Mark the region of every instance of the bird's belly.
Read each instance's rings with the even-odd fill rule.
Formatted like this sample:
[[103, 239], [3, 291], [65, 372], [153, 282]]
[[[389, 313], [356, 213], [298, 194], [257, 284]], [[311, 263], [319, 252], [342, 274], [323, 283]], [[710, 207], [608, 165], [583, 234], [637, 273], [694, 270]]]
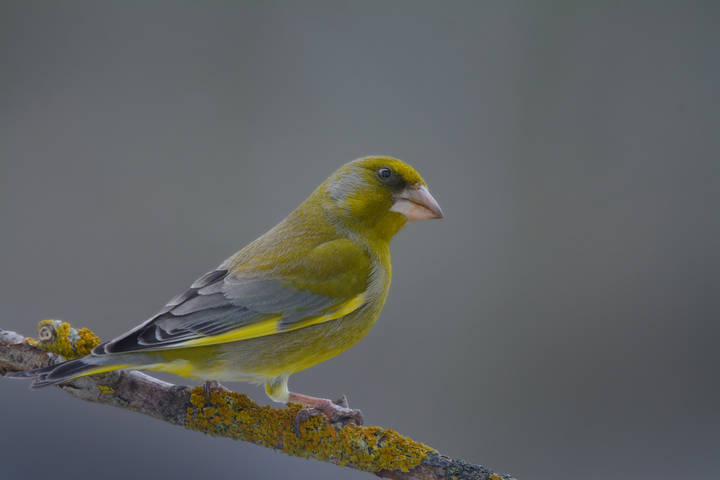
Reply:
[[293, 331], [223, 345], [229, 366], [236, 365], [239, 369], [249, 373], [263, 375], [270, 378], [285, 374], [291, 374], [311, 367], [343, 352], [351, 347], [367, 334], [378, 315], [369, 315], [367, 311], [355, 313], [339, 319]]
[[162, 364], [148, 369], [166, 371], [190, 378], [236, 381], [262, 382], [267, 379], [294, 373], [313, 366], [341, 353], [355, 344], [369, 331], [377, 317], [377, 313], [363, 310], [342, 318], [292, 331], [241, 341], [217, 345], [162, 351]]

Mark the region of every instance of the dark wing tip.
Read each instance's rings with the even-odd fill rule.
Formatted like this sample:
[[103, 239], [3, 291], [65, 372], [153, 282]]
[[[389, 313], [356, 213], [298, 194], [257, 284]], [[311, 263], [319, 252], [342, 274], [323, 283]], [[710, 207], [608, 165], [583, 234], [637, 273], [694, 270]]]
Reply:
[[[98, 345], [92, 352], [97, 355], [123, 353], [146, 349], [162, 344], [169, 345], [185, 340], [190, 331], [181, 329], [177, 332], [169, 331], [159, 325], [158, 321], [167, 318], [181, 318], [189, 315], [182, 315], [172, 314], [173, 310], [192, 302], [196, 298], [202, 296], [198, 291], [215, 283], [222, 282], [228, 273], [228, 269], [216, 269], [201, 276], [185, 291], [168, 302], [164, 309], [142, 325], [122, 336], [111, 341]], [[223, 294], [212, 294], [207, 297], [221, 296], [224, 300]]]
[[91, 352], [92, 355], [102, 355], [107, 353], [106, 346], [110, 343], [109, 341], [105, 341], [96, 346]]

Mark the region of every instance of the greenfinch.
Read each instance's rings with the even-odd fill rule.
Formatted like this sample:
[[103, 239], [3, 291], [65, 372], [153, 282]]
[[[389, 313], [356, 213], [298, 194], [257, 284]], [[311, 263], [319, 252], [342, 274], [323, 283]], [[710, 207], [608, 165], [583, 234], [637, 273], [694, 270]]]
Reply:
[[408, 221], [440, 218], [444, 215], [419, 172], [400, 160], [384, 156], [373, 156], [352, 161], [339, 168], [298, 207], [276, 226], [191, 284], [189, 288], [171, 300], [157, 314], [125, 334], [97, 346], [90, 355], [45, 368], [17, 373], [15, 377], [32, 377], [34, 388], [60, 383], [79, 377], [123, 369], [131, 369], [169, 372], [194, 379], [264, 383], [267, 394], [274, 401], [299, 403], [310, 406], [332, 418], [348, 414], [349, 410], [326, 399], [290, 392], [287, 385], [290, 375], [324, 361], [348, 349], [366, 335], [378, 317], [386, 300], [391, 281], [390, 240]]

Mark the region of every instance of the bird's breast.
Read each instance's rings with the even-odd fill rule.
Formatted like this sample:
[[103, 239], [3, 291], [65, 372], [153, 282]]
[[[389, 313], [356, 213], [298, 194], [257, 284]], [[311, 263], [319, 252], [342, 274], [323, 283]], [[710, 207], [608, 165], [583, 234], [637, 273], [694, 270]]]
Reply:
[[390, 273], [384, 264], [374, 260], [365, 294], [366, 300], [364, 304], [352, 312], [342, 317], [326, 322], [295, 330], [227, 344], [222, 346], [229, 365], [233, 365], [244, 372], [268, 377], [295, 373], [327, 360], [343, 352], [353, 346], [368, 333], [379, 316], [384, 304], [390, 284]]

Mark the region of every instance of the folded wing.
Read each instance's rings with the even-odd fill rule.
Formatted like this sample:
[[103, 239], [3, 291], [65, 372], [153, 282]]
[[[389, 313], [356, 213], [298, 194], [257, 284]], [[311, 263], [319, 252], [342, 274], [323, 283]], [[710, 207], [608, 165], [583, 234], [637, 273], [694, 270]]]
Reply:
[[126, 334], [96, 347], [94, 354], [119, 353], [153, 349], [163, 349], [210, 345], [243, 340], [293, 330], [339, 318], [359, 309], [366, 303], [365, 288], [357, 288], [349, 292], [344, 287], [342, 295], [334, 296], [320, 294], [296, 287], [286, 279], [271, 275], [254, 272], [233, 273], [224, 267], [204, 274], [184, 292], [167, 303], [163, 309], [147, 321]]

